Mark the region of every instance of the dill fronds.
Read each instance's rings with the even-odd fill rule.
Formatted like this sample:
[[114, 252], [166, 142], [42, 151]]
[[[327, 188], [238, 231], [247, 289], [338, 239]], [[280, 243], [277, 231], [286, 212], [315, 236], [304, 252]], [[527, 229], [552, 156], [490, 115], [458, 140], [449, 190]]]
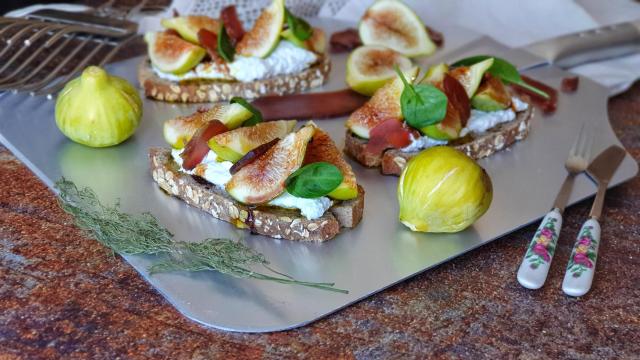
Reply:
[[[262, 254], [256, 252], [242, 243], [228, 239], [206, 239], [200, 242], [191, 242], [173, 241], [173, 234], [159, 224], [157, 219], [149, 213], [135, 215], [124, 213], [117, 202], [112, 206], [107, 206], [101, 203], [94, 192], [89, 188], [78, 189], [74, 183], [63, 178], [54, 184], [59, 193], [58, 200], [62, 209], [72, 215], [77, 226], [93, 235], [99, 242], [117, 253], [127, 255], [139, 255], [144, 254], [161, 256], [162, 260], [149, 268], [150, 273], [174, 271], [215, 271], [238, 278], [249, 278], [310, 287], [347, 294], [348, 291], [333, 287], [334, 283], [323, 283], [300, 281], [269, 267], [269, 263]], [[261, 266], [273, 275], [252, 270], [256, 266]]]

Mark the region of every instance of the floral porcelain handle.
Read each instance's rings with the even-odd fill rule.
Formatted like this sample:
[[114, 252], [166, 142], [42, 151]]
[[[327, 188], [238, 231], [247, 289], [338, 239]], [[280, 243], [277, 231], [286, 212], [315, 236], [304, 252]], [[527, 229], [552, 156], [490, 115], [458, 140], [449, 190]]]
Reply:
[[538, 289], [543, 286], [547, 276], [555, 250], [562, 223], [562, 215], [559, 209], [553, 208], [543, 219], [527, 249], [517, 274], [518, 282], [523, 286], [530, 289]]
[[598, 221], [592, 218], [584, 223], [580, 231], [569, 260], [562, 286], [563, 293], [572, 296], [580, 296], [584, 295], [590, 290], [594, 276], [598, 249], [600, 241], [600, 226]]

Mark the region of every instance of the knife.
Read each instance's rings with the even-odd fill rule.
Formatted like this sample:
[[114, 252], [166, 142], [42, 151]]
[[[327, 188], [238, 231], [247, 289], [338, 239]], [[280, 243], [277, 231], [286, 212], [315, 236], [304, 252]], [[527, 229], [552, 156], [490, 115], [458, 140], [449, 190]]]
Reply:
[[521, 71], [540, 66], [553, 65], [565, 69], [589, 62], [593, 62], [632, 54], [640, 51], [640, 21], [634, 21], [610, 25], [590, 30], [565, 35], [531, 44], [522, 48], [520, 48], [540, 57], [539, 61], [532, 61], [519, 64], [517, 68]]
[[[538, 67], [553, 66], [564, 69], [589, 62], [593, 62], [640, 52], [640, 21], [634, 21], [605, 26], [595, 29], [568, 34], [534, 43], [523, 47], [514, 48], [494, 54], [506, 59], [517, 67], [520, 72]], [[495, 42], [491, 41], [488, 37], [474, 39], [470, 42], [449, 51], [439, 52], [429, 58], [428, 64], [436, 64], [442, 62], [448, 63], [466, 56], [480, 54], [495, 46]]]
[[615, 145], [608, 148], [594, 159], [587, 169], [587, 174], [598, 184], [598, 190], [589, 215], [590, 219], [585, 222], [578, 233], [577, 239], [571, 254], [562, 285], [563, 292], [571, 296], [581, 296], [587, 293], [591, 287], [594, 275], [598, 249], [600, 241], [600, 226], [599, 222], [602, 212], [605, 193], [610, 180], [624, 158], [626, 153], [621, 147]]

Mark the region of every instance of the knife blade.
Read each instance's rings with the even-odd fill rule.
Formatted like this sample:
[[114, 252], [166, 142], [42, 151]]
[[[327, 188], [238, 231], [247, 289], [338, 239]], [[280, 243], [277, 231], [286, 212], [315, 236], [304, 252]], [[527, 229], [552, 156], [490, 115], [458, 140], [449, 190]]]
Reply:
[[540, 57], [543, 61], [522, 64], [519, 70], [524, 70], [539, 66], [552, 65], [565, 69], [589, 62], [593, 62], [628, 55], [640, 51], [640, 21], [634, 21], [615, 24], [565, 35], [531, 44], [521, 48]]
[[594, 181], [598, 186], [597, 194], [590, 212], [590, 217], [597, 220], [600, 218], [603, 206], [604, 196], [609, 182], [620, 164], [624, 158], [626, 153], [625, 150], [618, 146], [614, 145], [601, 152], [591, 163], [587, 168], [587, 173]]

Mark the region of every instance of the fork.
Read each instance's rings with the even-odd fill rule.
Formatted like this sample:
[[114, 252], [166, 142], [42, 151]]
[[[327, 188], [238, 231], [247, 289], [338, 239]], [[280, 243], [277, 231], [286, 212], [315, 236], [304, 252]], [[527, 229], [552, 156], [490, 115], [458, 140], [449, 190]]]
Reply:
[[562, 216], [570, 195], [576, 175], [586, 170], [589, 160], [592, 137], [588, 135], [583, 124], [570, 150], [569, 155], [565, 163], [567, 174], [554, 202], [552, 209], [544, 217], [528, 247], [517, 273], [517, 280], [523, 286], [530, 289], [538, 289], [543, 286], [550, 268], [562, 224]]

